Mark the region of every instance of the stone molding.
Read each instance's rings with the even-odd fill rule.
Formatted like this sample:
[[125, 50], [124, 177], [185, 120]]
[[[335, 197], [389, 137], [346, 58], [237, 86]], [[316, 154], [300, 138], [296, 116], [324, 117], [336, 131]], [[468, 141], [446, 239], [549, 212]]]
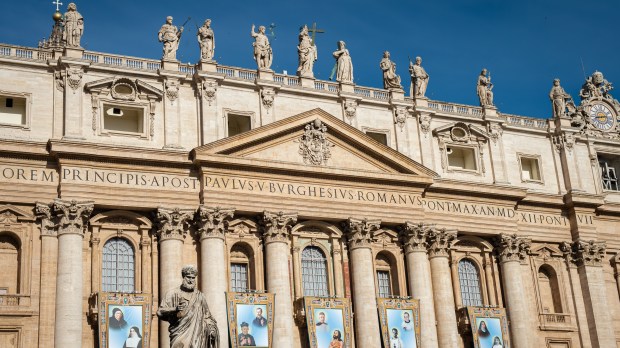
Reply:
[[227, 231], [229, 222], [233, 217], [235, 212], [235, 208], [206, 207], [201, 205], [197, 211], [195, 222], [200, 241], [209, 238], [218, 238], [224, 240], [225, 234]]
[[344, 228], [347, 238], [350, 250], [363, 247], [370, 248], [374, 236], [374, 232], [380, 228], [381, 220], [371, 220], [363, 219], [361, 220], [350, 218], [344, 223]]
[[35, 209], [35, 215], [37, 219], [41, 221], [41, 235], [46, 236], [50, 236], [57, 237], [57, 232], [56, 226], [52, 212], [52, 207], [53, 203], [48, 204], [39, 202], [36, 202]]
[[400, 228], [400, 236], [406, 253], [417, 252], [427, 252], [428, 248], [428, 237], [432, 230], [434, 226], [428, 224], [420, 223], [407, 222]]
[[457, 232], [444, 229], [438, 229], [432, 228], [428, 236], [428, 244], [429, 242], [428, 251], [430, 257], [449, 257], [449, 251], [451, 247], [453, 242], [457, 236]]
[[58, 236], [65, 234], [77, 234], [83, 237], [88, 220], [94, 208], [94, 201], [78, 201], [74, 200], [68, 201], [67, 200], [55, 199], [53, 203], [53, 212], [57, 222], [57, 232]]
[[560, 246], [560, 248], [564, 254], [567, 262], [576, 264], [578, 266], [582, 266], [580, 265], [601, 267], [605, 256], [606, 246], [606, 242], [602, 241], [596, 241], [592, 240], [586, 241], [578, 238], [576, 241], [570, 242], [563, 242]]
[[275, 213], [264, 211], [260, 218], [260, 223], [265, 240], [265, 243], [281, 242], [286, 243], [289, 241], [291, 233], [292, 226], [297, 223], [297, 213], [285, 213], [281, 211], [277, 213]]
[[194, 215], [194, 211], [190, 210], [184, 210], [177, 208], [169, 209], [160, 207], [157, 209], [156, 218], [157, 229], [156, 231], [159, 241], [162, 242], [169, 239], [183, 240], [189, 231], [189, 224]]
[[530, 238], [519, 237], [515, 234], [508, 234], [502, 233], [497, 238], [495, 242], [499, 257], [500, 257], [500, 262], [509, 262], [514, 261], [521, 262], [525, 260], [530, 250], [532, 242]]

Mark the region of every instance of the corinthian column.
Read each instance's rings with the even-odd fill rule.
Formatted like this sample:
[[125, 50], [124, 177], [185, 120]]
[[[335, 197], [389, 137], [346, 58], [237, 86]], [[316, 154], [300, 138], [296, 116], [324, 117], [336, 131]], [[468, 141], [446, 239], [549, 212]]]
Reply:
[[266, 253], [266, 271], [267, 291], [275, 294], [274, 320], [273, 337], [273, 348], [290, 348], [293, 335], [293, 328], [294, 324], [289, 266], [289, 244], [291, 233], [291, 228], [297, 221], [297, 213], [273, 213], [265, 211], [261, 217], [261, 224]]
[[419, 299], [420, 303], [420, 310], [421, 340], [424, 344], [424, 348], [438, 348], [438, 342], [432, 280], [429, 260], [427, 255], [428, 237], [433, 227], [421, 223], [415, 224], [407, 221], [401, 230], [401, 238], [403, 241], [407, 265], [409, 288], [414, 299]]
[[40, 220], [41, 226], [41, 281], [40, 294], [39, 347], [49, 347], [54, 345], [54, 329], [55, 287], [48, 285], [56, 283], [56, 268], [58, 249], [58, 245], [57, 232], [50, 204], [46, 204], [37, 202], [35, 208], [36, 217]]
[[[159, 243], [159, 285], [160, 289], [159, 293], [163, 296], [170, 290], [179, 285], [182, 281], [179, 270], [182, 269], [183, 241], [189, 230], [189, 224], [195, 212], [191, 210], [182, 210], [178, 208], [168, 209], [159, 207], [157, 211], [156, 221], [157, 225], [157, 235]], [[159, 345], [162, 347], [170, 347], [169, 341], [168, 322], [160, 320], [159, 331]]]
[[578, 239], [571, 243], [562, 243], [561, 248], [565, 253], [569, 254], [572, 262], [576, 263], [582, 290], [591, 343], [593, 348], [611, 347], [615, 346], [615, 336], [612, 318], [610, 314], [609, 305], [606, 294], [607, 294], [602, 264], [605, 257], [605, 252], [606, 246], [605, 242], [600, 242], [591, 240], [589, 241]]
[[521, 261], [525, 260], [531, 246], [531, 239], [519, 237], [515, 234], [510, 235], [501, 233], [496, 242], [497, 249], [498, 247], [503, 281], [507, 312], [510, 323], [510, 329], [512, 342], [514, 348], [524, 348], [531, 347], [530, 340], [531, 332], [529, 324], [532, 319], [531, 313], [529, 313], [525, 289], [521, 272]]
[[[197, 213], [196, 220], [197, 230], [199, 234], [201, 256], [200, 265], [200, 286], [207, 299], [210, 310], [219, 327], [222, 328], [226, 327], [227, 320], [225, 291], [227, 291], [227, 272], [226, 255], [224, 239], [228, 227], [228, 223], [234, 214], [234, 209], [211, 208], [200, 206]], [[228, 331], [224, 329], [220, 329], [220, 347], [225, 347], [228, 343]]]
[[457, 233], [453, 231], [447, 231], [444, 229], [432, 229], [429, 238], [429, 253], [432, 283], [434, 294], [434, 301], [437, 323], [438, 341], [440, 347], [458, 347], [459, 336], [458, 332], [451, 272], [449, 262], [449, 251], [452, 243], [456, 238]]
[[371, 248], [371, 244], [373, 237], [375, 231], [380, 228], [380, 221], [369, 221], [365, 219], [361, 220], [349, 218], [345, 224], [345, 231], [348, 241], [350, 258], [352, 283], [356, 338], [357, 346], [361, 348], [372, 348], [381, 347], [381, 343], [379, 325], [377, 318], [377, 308], [375, 284], [373, 270], [373, 257]]
[[81, 347], [83, 311], [82, 305], [83, 293], [83, 273], [82, 250], [83, 239], [86, 225], [94, 206], [92, 201], [85, 202], [67, 201], [56, 199], [53, 204], [53, 208], [58, 224], [58, 253], [56, 287], [55, 320], [55, 333], [54, 337], [55, 347]]

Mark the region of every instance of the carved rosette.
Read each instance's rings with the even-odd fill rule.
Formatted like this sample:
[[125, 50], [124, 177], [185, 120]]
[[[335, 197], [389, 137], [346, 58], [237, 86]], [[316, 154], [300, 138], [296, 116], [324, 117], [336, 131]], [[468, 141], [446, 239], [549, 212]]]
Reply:
[[35, 209], [35, 215], [38, 220], [40, 220], [41, 226], [41, 235], [56, 236], [57, 234], [56, 226], [54, 222], [54, 218], [52, 212], [51, 204], [47, 204], [39, 202], [36, 202]]
[[429, 234], [429, 245], [428, 249], [430, 257], [449, 257], [449, 251], [453, 242], [457, 238], [457, 233], [454, 231], [448, 231], [445, 229], [432, 229]]
[[228, 229], [229, 220], [233, 218], [235, 210], [234, 208], [225, 208], [215, 207], [215, 208], [200, 206], [198, 209], [196, 216], [196, 227], [201, 240], [208, 238], [219, 238], [223, 240], [226, 232]]
[[67, 71], [66, 80], [68, 85], [73, 89], [73, 93], [75, 93], [80, 86], [82, 81], [83, 73], [82, 69], [76, 68], [68, 68]]
[[401, 228], [400, 233], [400, 237], [403, 244], [406, 253], [415, 252], [426, 252], [428, 248], [428, 238], [430, 233], [432, 232], [433, 226], [422, 223], [418, 223], [406, 222]]
[[606, 244], [604, 241], [597, 241], [591, 240], [587, 241], [579, 239], [571, 243], [565, 242], [560, 245], [560, 249], [563, 251], [568, 262], [571, 262], [579, 266], [583, 265], [601, 267], [605, 256]]
[[157, 211], [156, 216], [157, 229], [156, 233], [160, 242], [170, 239], [182, 240], [187, 234], [189, 230], [189, 224], [195, 212], [191, 210], [183, 210], [179, 208], [169, 209], [159, 207]]
[[85, 201], [79, 202], [74, 200], [68, 201], [57, 199], [53, 203], [53, 211], [57, 221], [58, 235], [67, 234], [76, 234], [83, 236], [85, 231], [85, 227], [90, 216], [94, 208], [94, 202], [90, 201]]
[[330, 148], [335, 145], [327, 139], [327, 128], [318, 118], [315, 121], [306, 125], [305, 128], [304, 133], [299, 140], [299, 148], [298, 152], [302, 157], [305, 164], [320, 165], [324, 165], [331, 156]]
[[275, 89], [268, 87], [266, 87], [261, 90], [261, 96], [263, 105], [266, 109], [270, 109], [273, 105], [273, 104], [275, 97], [275, 93], [276, 95]]
[[405, 124], [406, 119], [407, 115], [408, 112], [406, 107], [402, 106], [396, 106], [394, 109], [394, 123], [399, 125], [400, 129], [402, 130]]
[[515, 234], [506, 234], [502, 233], [496, 240], [496, 246], [498, 253], [501, 262], [505, 262], [516, 261], [520, 262], [525, 260], [530, 250], [531, 246], [531, 239], [522, 237], [519, 237]]
[[374, 236], [374, 232], [380, 228], [381, 220], [375, 220], [371, 221], [366, 219], [359, 220], [357, 219], [349, 218], [344, 225], [345, 233], [347, 237], [349, 248], [351, 250], [358, 248], [370, 248]]
[[291, 231], [292, 226], [297, 223], [297, 213], [285, 213], [281, 211], [277, 213], [275, 213], [264, 211], [262, 216], [260, 216], [260, 223], [265, 240], [265, 243], [280, 242], [289, 242]]

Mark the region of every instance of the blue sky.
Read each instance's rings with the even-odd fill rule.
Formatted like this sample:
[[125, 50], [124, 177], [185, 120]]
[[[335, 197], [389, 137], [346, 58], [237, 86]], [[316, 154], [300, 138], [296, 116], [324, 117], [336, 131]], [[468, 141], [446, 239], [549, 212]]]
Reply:
[[[352, 57], [356, 85], [382, 88], [382, 76], [378, 65], [384, 50], [389, 50], [408, 91], [408, 57], [422, 56], [424, 66], [431, 77], [427, 93], [431, 99], [476, 105], [478, 101], [475, 90], [476, 78], [483, 66], [490, 70], [494, 86], [495, 102], [501, 112], [547, 118], [551, 111], [548, 95], [554, 77], [560, 78], [563, 86], [578, 102], [578, 92], [583, 81], [582, 60], [587, 76], [595, 70], [602, 71], [609, 82], [620, 84], [620, 0], [457, 0], [435, 1], [324, 1], [206, 1], [188, 0], [166, 1], [81, 1], [77, 0], [78, 11], [85, 17], [86, 26], [82, 44], [88, 50], [157, 59], [161, 57], [161, 45], [155, 36], [167, 15], [172, 15], [179, 26], [190, 16], [177, 57], [183, 62], [196, 62], [200, 52], [195, 38], [196, 26], [211, 17], [216, 37], [216, 60], [221, 64], [254, 69], [250, 34], [251, 24], [267, 26], [275, 22], [276, 39], [271, 38], [274, 55], [273, 70], [294, 74], [297, 66], [297, 35], [301, 25], [315, 23], [327, 33], [317, 35], [319, 59], [315, 65], [315, 77], [326, 80], [335, 62], [331, 55], [339, 39], [345, 41]], [[0, 42], [35, 47], [38, 40], [49, 35], [55, 8], [51, 0], [27, 0], [3, 2], [5, 17], [0, 24]], [[620, 99], [620, 88], [613, 94]], [[65, 0], [62, 13], [69, 3]]]

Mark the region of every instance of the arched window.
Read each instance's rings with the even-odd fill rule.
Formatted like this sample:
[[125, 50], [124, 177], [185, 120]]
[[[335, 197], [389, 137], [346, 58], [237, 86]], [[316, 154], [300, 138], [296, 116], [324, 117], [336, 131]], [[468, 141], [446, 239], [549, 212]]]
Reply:
[[378, 253], [375, 259], [375, 265], [377, 281], [377, 293], [378, 297], [385, 298], [395, 295], [399, 295], [397, 270], [395, 265], [395, 261], [389, 253], [383, 251]]
[[112, 238], [106, 242], [103, 248], [102, 281], [102, 290], [110, 292], [133, 292], [135, 283], [135, 263], [134, 250], [128, 241], [122, 238]]
[[555, 271], [549, 266], [544, 265], [539, 268], [538, 275], [538, 280], [543, 313], [545, 314], [554, 313], [562, 313], [562, 307], [559, 286]]
[[19, 242], [9, 235], [0, 235], [0, 264], [3, 268], [3, 272], [0, 272], [0, 294], [19, 294], [19, 280], [20, 258], [19, 252], [20, 248]]
[[309, 246], [302, 251], [301, 260], [302, 258], [302, 280], [304, 296], [309, 296], [328, 297], [327, 265], [327, 259], [319, 247]]
[[250, 275], [252, 270], [251, 253], [245, 245], [237, 243], [231, 248], [230, 257], [230, 288], [232, 292], [246, 292], [251, 288], [250, 279]]
[[483, 304], [482, 300], [480, 279], [478, 269], [473, 261], [466, 259], [459, 261], [458, 267], [459, 281], [463, 306], [482, 306]]

